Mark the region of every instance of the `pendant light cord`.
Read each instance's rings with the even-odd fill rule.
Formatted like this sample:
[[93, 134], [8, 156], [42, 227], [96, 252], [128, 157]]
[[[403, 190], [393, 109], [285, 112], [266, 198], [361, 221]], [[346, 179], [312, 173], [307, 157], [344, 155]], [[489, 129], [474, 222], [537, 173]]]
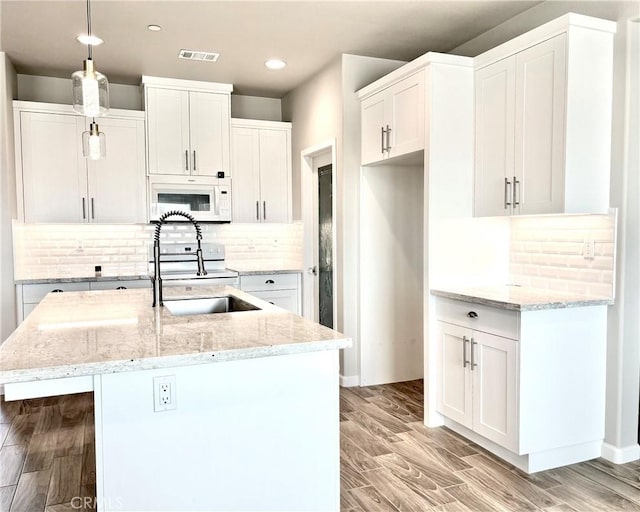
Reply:
[[[91, 36], [91, 17], [90, 0], [87, 0], [87, 17], [88, 33], [89, 39]], [[92, 60], [92, 46], [90, 43], [88, 46], [88, 58]]]

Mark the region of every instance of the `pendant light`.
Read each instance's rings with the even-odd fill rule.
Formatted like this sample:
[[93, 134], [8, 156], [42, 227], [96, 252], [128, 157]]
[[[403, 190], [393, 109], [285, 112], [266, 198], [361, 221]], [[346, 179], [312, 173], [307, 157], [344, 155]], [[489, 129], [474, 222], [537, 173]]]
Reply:
[[[92, 45], [88, 43], [88, 57], [84, 62], [83, 70], [72, 73], [73, 97], [73, 106], [74, 110], [83, 115], [89, 117], [93, 117], [106, 114], [109, 108], [109, 101], [108, 82], [106, 76], [95, 70], [94, 63], [92, 57]], [[87, 16], [88, 36], [91, 37], [91, 21], [90, 0], [87, 0]]]
[[94, 118], [90, 124], [90, 130], [82, 133], [83, 151], [83, 155], [92, 160], [97, 160], [106, 157], [106, 141], [105, 134], [99, 131], [99, 127]]

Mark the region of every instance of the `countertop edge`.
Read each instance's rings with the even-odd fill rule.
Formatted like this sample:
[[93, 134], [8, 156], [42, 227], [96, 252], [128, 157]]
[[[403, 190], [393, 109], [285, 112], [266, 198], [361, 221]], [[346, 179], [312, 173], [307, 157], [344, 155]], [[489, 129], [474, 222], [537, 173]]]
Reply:
[[65, 365], [34, 369], [19, 369], [0, 372], [0, 385], [76, 377], [88, 376], [157, 369], [212, 363], [217, 363], [274, 356], [286, 355], [344, 349], [349, 347], [353, 344], [351, 338], [346, 337], [341, 339], [313, 341], [296, 344], [275, 346], [273, 345], [225, 350], [217, 352], [206, 352], [194, 354], [163, 356], [150, 358], [113, 361], [72, 365]]
[[280, 274], [302, 274], [304, 270], [300, 269], [280, 269], [276, 270], [270, 269], [252, 270], [246, 269], [242, 270], [231, 265], [227, 269], [238, 272], [239, 276], [259, 275]]
[[148, 274], [138, 275], [99, 276], [73, 277], [43, 278], [25, 279], [18, 279], [14, 280], [15, 285], [24, 284], [47, 284], [64, 283], [87, 282], [131, 281], [136, 280], [149, 280]]
[[512, 302], [502, 301], [459, 292], [450, 291], [435, 289], [431, 289], [430, 294], [437, 296], [477, 304], [482, 304], [508, 310], [519, 311], [531, 311], [551, 309], [557, 309], [606, 305], [614, 305], [614, 299], [608, 298], [586, 298], [575, 300], [561, 300], [549, 302], [544, 302], [528, 304], [523, 304]]

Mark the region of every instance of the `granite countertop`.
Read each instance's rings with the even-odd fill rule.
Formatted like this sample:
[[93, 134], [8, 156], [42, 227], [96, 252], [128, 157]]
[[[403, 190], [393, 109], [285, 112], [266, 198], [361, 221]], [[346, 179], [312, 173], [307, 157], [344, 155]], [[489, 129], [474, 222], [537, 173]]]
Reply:
[[238, 263], [234, 262], [227, 265], [227, 268], [238, 272], [240, 276], [247, 275], [277, 274], [296, 273], [303, 273], [302, 269], [294, 265], [287, 265], [287, 264], [272, 266], [274, 265], [268, 266], [258, 263]]
[[183, 287], [167, 287], [164, 291], [164, 299], [208, 297], [231, 295], [257, 306], [262, 310], [202, 315], [174, 316], [164, 307], [152, 308], [152, 290], [144, 289], [74, 292], [47, 295], [10, 337], [0, 346], [0, 384], [198, 364], [345, 348], [351, 346], [351, 340], [344, 335], [279, 308], [230, 286], [210, 286], [191, 290]]
[[48, 284], [63, 283], [86, 282], [111, 281], [149, 280], [148, 274], [136, 274], [134, 275], [100, 276], [70, 276], [51, 278], [38, 278], [14, 280], [15, 284]]
[[473, 303], [486, 305], [510, 310], [523, 311], [603, 305], [612, 305], [615, 301], [611, 298], [596, 298], [568, 292], [561, 292], [522, 286], [506, 285], [496, 285], [494, 286], [459, 287], [448, 287], [432, 288], [430, 291], [432, 295]]

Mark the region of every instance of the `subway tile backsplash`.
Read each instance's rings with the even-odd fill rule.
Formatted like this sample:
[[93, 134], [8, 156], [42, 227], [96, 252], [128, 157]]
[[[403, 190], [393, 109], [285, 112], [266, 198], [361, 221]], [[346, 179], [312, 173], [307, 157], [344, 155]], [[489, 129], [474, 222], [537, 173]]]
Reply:
[[[607, 215], [567, 215], [512, 217], [510, 229], [510, 281], [515, 284], [559, 291], [565, 291], [599, 297], [615, 297], [615, 269], [616, 216], [615, 212]], [[584, 241], [594, 240], [595, 254], [593, 259], [586, 259], [583, 255]]]
[[[103, 276], [139, 275], [147, 273], [148, 246], [152, 240], [155, 226], [146, 224], [25, 224], [14, 221], [13, 227], [14, 249], [14, 274], [16, 280], [47, 278], [94, 276], [94, 266], [101, 265]], [[300, 222], [289, 224], [202, 224], [203, 241], [225, 244], [227, 265], [232, 268], [234, 263], [252, 263], [279, 268], [302, 268], [303, 226]], [[165, 224], [162, 229], [162, 243], [190, 242], [196, 238], [191, 224]]]

